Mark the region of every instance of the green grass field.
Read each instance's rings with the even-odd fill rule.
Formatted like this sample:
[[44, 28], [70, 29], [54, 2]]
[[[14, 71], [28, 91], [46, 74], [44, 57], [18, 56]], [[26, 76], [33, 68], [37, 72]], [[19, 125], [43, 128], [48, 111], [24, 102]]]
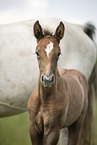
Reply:
[[96, 141], [96, 145], [97, 145], [97, 98], [96, 98], [95, 111], [95, 127], [96, 131], [95, 129], [96, 133], [96, 138], [95, 136]]
[[0, 120], [0, 145], [31, 145], [29, 134], [29, 117], [27, 112], [19, 115], [18, 115], [10, 117], [2, 118]]
[[[19, 115], [18, 115], [10, 117], [2, 118], [0, 120], [0, 145], [31, 145], [29, 134], [29, 117], [27, 112]], [[95, 116], [96, 134], [96, 145], [97, 145], [97, 101], [96, 99], [95, 111], [95, 115], [96, 117]]]

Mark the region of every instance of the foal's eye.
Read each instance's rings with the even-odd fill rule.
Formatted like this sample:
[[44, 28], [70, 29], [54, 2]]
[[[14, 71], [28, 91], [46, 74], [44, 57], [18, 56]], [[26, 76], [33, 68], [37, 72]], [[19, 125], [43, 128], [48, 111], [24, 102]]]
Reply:
[[59, 53], [57, 55], [57, 59], [58, 61], [60, 54], [61, 56], [61, 51], [59, 51]]
[[60, 50], [57, 56], [59, 57], [61, 55], [61, 51]]
[[38, 51], [35, 52], [38, 58], [40, 55]]

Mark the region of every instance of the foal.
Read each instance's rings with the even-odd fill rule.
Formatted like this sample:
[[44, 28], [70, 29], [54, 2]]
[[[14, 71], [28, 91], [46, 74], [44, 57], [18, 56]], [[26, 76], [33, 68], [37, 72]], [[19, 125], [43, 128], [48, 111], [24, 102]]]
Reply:
[[31, 124], [30, 125], [30, 132], [31, 140], [33, 145], [55, 145], [57, 144], [59, 139], [60, 131], [63, 128], [68, 127], [69, 134], [69, 138], [68, 145], [76, 145], [77, 143], [81, 127], [82, 124], [84, 119], [87, 107], [88, 102], [87, 97], [88, 88], [87, 81], [84, 75], [78, 71], [76, 70], [67, 70], [65, 69], [58, 71], [57, 66], [57, 62], [61, 53], [61, 50], [59, 46], [60, 41], [63, 37], [64, 35], [64, 29], [65, 29], [64, 25], [61, 21], [59, 25], [60, 26], [58, 26], [54, 35], [46, 35], [44, 34], [41, 26], [38, 20], [34, 25], [34, 34], [37, 39], [38, 44], [36, 50], [37, 57], [40, 71], [40, 74], [38, 84], [28, 102], [28, 110], [30, 117]]

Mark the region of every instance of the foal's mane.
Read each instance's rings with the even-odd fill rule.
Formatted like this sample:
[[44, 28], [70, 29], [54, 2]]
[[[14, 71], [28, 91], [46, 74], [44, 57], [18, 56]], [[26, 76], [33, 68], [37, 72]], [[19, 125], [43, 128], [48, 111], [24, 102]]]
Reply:
[[53, 36], [53, 34], [47, 30], [44, 30], [44, 36]]

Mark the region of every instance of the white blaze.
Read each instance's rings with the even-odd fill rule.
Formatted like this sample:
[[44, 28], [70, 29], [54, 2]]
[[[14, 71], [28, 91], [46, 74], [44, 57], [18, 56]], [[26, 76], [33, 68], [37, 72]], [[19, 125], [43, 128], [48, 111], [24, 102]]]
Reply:
[[48, 44], [45, 50], [47, 54], [48, 58], [49, 56], [49, 55], [53, 48], [53, 44], [50, 40], [50, 44]]

